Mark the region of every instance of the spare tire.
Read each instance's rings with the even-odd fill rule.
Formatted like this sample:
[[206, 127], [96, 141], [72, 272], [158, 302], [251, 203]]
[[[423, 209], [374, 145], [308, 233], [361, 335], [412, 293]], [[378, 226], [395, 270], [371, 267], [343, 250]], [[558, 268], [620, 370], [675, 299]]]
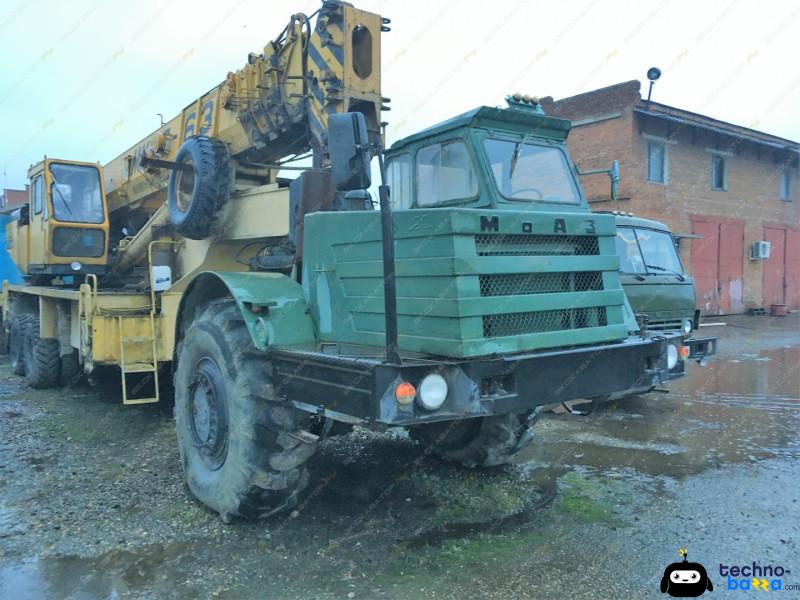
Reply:
[[217, 232], [218, 216], [229, 195], [231, 171], [230, 161], [227, 146], [218, 140], [203, 136], [197, 136], [186, 139], [176, 155], [175, 162], [193, 167], [189, 169], [173, 169], [168, 181], [167, 202], [170, 221], [180, 235], [192, 239], [204, 239]]

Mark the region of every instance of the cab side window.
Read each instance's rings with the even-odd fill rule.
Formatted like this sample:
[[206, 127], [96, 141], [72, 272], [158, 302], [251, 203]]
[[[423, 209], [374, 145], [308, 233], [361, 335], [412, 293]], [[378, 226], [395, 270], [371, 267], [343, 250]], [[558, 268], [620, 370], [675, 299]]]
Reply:
[[31, 189], [32, 199], [32, 206], [34, 214], [38, 214], [42, 212], [42, 176], [40, 175], [35, 178]]
[[412, 201], [411, 176], [411, 159], [410, 154], [406, 153], [392, 157], [388, 162], [387, 167], [387, 173], [388, 183], [390, 187], [391, 200], [393, 209], [407, 209], [411, 207]]
[[450, 200], [464, 199], [476, 195], [478, 191], [478, 183], [466, 145], [462, 140], [455, 140], [449, 142], [433, 144], [419, 150], [416, 157], [417, 201], [417, 206], [427, 206]]

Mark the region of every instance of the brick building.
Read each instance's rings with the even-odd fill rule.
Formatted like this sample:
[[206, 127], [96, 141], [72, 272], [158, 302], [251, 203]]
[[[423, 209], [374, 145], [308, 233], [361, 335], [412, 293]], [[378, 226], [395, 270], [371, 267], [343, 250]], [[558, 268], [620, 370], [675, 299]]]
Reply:
[[1, 190], [0, 197], [0, 213], [8, 213], [20, 207], [27, 202], [28, 193], [26, 185], [26, 190], [6, 189]]
[[[640, 81], [631, 81], [556, 101], [549, 97], [541, 99], [545, 113], [569, 119], [574, 123], [567, 145], [580, 170], [608, 168], [613, 160], [618, 159], [622, 178], [616, 203], [609, 199], [609, 179], [602, 175], [582, 176], [582, 183], [594, 210], [621, 210], [665, 222], [682, 239], [680, 245], [683, 263], [696, 280], [698, 306], [707, 314], [740, 313], [753, 308], [769, 308], [773, 304], [785, 304], [794, 309], [800, 308], [800, 187], [798, 163], [799, 143], [655, 102], [647, 103], [640, 95]], [[758, 241], [770, 241], [771, 249], [769, 259], [751, 259], [751, 246]]]

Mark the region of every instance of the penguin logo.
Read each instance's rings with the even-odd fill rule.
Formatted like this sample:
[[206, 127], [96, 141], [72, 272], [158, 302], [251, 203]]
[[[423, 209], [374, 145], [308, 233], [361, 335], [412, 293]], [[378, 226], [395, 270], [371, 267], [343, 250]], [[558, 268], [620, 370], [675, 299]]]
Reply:
[[713, 591], [713, 584], [709, 579], [705, 568], [699, 563], [687, 561], [688, 552], [685, 548], [681, 548], [678, 553], [683, 557], [683, 561], [670, 564], [665, 570], [660, 585], [661, 593], [667, 593], [673, 597], [699, 597], [706, 591]]

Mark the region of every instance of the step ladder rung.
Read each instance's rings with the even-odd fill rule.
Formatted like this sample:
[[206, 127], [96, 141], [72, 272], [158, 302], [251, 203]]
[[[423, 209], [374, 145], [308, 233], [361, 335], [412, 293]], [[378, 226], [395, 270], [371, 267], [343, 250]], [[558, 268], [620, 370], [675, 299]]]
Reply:
[[[149, 330], [143, 336], [140, 331], [133, 331], [125, 329], [126, 317], [118, 316], [118, 326], [120, 358], [119, 362], [123, 405], [156, 403], [160, 401], [158, 362], [158, 352], [156, 336], [155, 311], [153, 306], [150, 312], [147, 325]], [[132, 398], [128, 396], [128, 386], [127, 375], [132, 373], [147, 374], [152, 374], [152, 384], [154, 388], [154, 395], [150, 397]], [[133, 361], [126, 360], [126, 349], [134, 352]], [[142, 325], [134, 320], [134, 322], [138, 326]], [[132, 317], [137, 320], [142, 317]]]
[[156, 367], [151, 363], [132, 362], [134, 363], [126, 363], [124, 366], [124, 373], [133, 373], [156, 372]]
[[121, 338], [122, 343], [128, 343], [132, 344], [137, 343], [153, 343], [153, 338], [149, 337], [130, 337], [126, 336]]
[[135, 399], [127, 398], [123, 403], [127, 405], [148, 404], [155, 403], [159, 402], [159, 398], [155, 397], [151, 397], [147, 398], [133, 398]]

